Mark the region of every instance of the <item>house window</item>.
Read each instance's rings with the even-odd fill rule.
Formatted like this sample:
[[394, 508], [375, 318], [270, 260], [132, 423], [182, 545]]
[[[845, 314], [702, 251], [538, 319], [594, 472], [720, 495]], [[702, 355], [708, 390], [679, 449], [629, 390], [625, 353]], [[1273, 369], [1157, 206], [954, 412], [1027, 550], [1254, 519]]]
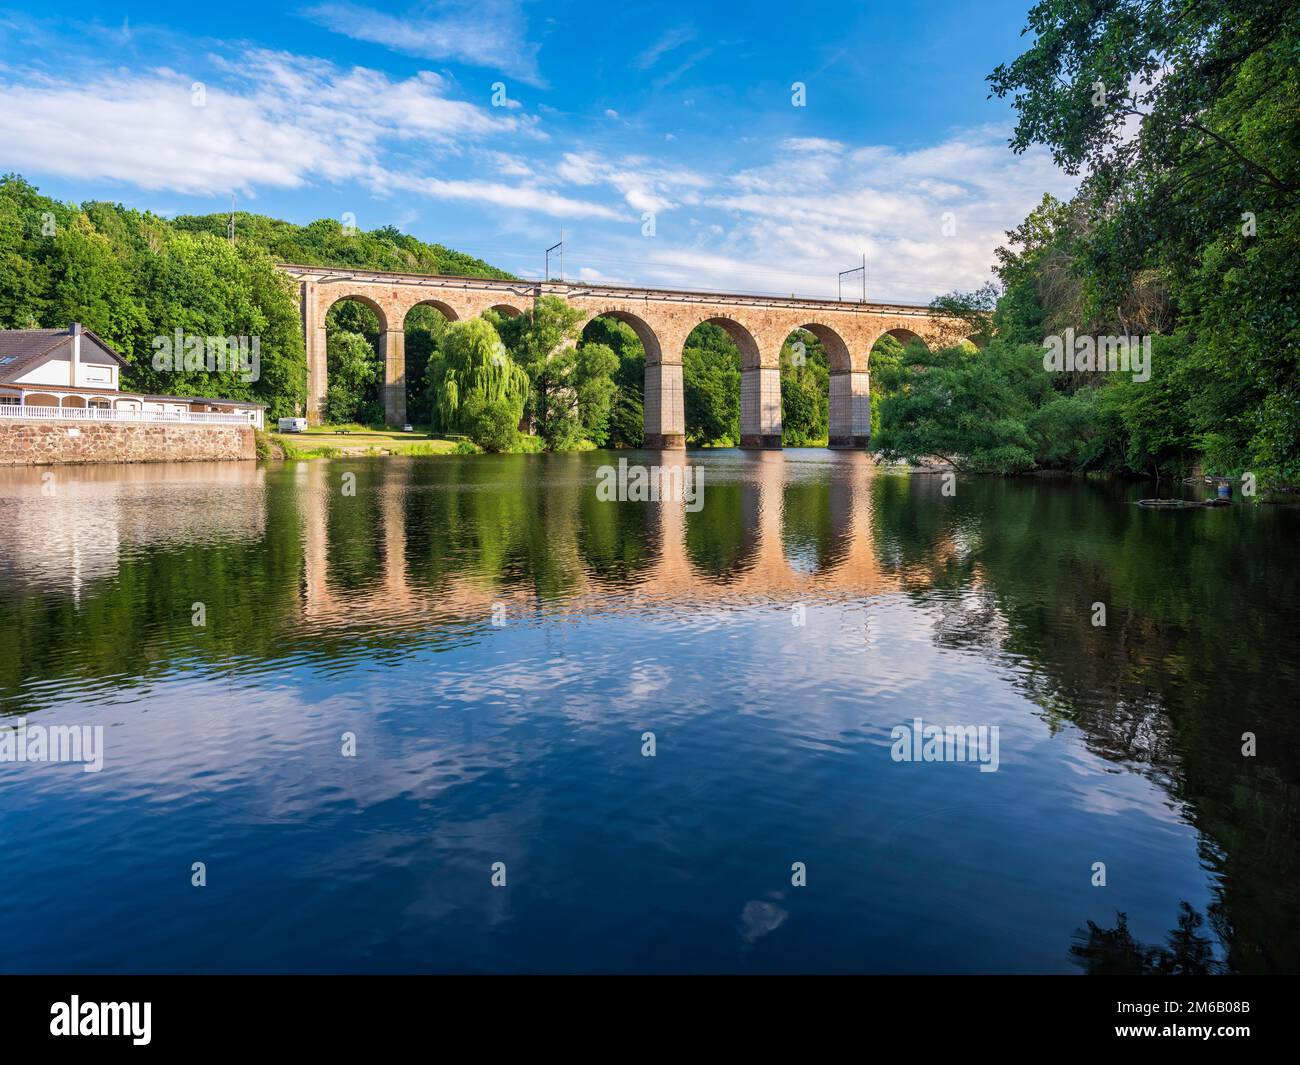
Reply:
[[18, 356], [7, 355], [5, 356], [0, 356], [0, 365], [5, 365], [14, 362]]
[[21, 402], [20, 397], [9, 395], [0, 395], [0, 405], [20, 405]]

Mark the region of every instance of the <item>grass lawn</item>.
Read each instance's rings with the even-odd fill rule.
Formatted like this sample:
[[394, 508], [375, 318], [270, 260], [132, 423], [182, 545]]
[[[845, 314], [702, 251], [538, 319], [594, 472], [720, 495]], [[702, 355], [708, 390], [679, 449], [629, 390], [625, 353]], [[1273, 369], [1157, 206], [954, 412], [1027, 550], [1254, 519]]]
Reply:
[[327, 457], [335, 455], [391, 454], [397, 455], [449, 453], [456, 446], [454, 441], [430, 437], [427, 430], [422, 428], [409, 433], [396, 430], [353, 426], [313, 426], [303, 433], [271, 433], [271, 439], [285, 449], [286, 457]]

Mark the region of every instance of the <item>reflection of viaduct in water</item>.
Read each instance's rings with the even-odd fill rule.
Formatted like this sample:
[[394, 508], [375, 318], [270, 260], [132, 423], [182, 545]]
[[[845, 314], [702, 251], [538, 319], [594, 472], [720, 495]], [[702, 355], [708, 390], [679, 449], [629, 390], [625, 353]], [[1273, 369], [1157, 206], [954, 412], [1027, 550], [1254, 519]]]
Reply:
[[[745, 556], [722, 578], [707, 575], [688, 555], [687, 516], [684, 503], [645, 503], [649, 539], [657, 548], [644, 568], [615, 595], [586, 567], [572, 531], [547, 539], [547, 551], [574, 580], [564, 596], [566, 609], [575, 612], [681, 606], [705, 606], [720, 599], [797, 603], [801, 596], [872, 595], [896, 590], [901, 585], [893, 575], [882, 572], [874, 549], [869, 458], [848, 452], [842, 457], [854, 476], [833, 480], [829, 487], [835, 549], [831, 563], [813, 573], [792, 564], [786, 553], [783, 534], [783, 496], [789, 483], [782, 453], [756, 453], [757, 478], [741, 482], [745, 523]], [[344, 503], [334, 499], [339, 485], [328, 478], [327, 463], [304, 464], [309, 487], [304, 525], [304, 622], [320, 626], [399, 625], [421, 615], [489, 616], [494, 603], [504, 603], [512, 617], [533, 610], [538, 598], [531, 587], [503, 587], [487, 576], [452, 575], [434, 591], [420, 588], [408, 575], [406, 506], [403, 492], [390, 482], [385, 485], [382, 507], [383, 575], [368, 588], [335, 595], [328, 577], [328, 507]], [[665, 455], [661, 465], [684, 464], [683, 457]], [[705, 510], [710, 488], [706, 482]]]
[[307, 418], [317, 423], [327, 391], [326, 314], [334, 303], [348, 298], [368, 305], [378, 319], [380, 357], [385, 365], [385, 418], [393, 426], [406, 422], [405, 321], [414, 306], [431, 306], [452, 321], [475, 317], [490, 309], [509, 316], [521, 314], [543, 296], [555, 296], [582, 313], [584, 323], [605, 315], [627, 323], [637, 335], [645, 352], [644, 430], [647, 448], [684, 448], [683, 348], [692, 329], [704, 322], [716, 324], [728, 333], [741, 354], [741, 447], [781, 447], [782, 424], [779, 363], [782, 345], [795, 330], [804, 329], [818, 337], [830, 363], [829, 430], [831, 447], [865, 447], [870, 434], [869, 355], [876, 340], [889, 333], [905, 342], [917, 338], [931, 346], [955, 343], [972, 334], [970, 322], [917, 305], [897, 303], [855, 303], [818, 299], [700, 292], [558, 282], [532, 282], [283, 265], [278, 268], [294, 279], [299, 288], [308, 374]]

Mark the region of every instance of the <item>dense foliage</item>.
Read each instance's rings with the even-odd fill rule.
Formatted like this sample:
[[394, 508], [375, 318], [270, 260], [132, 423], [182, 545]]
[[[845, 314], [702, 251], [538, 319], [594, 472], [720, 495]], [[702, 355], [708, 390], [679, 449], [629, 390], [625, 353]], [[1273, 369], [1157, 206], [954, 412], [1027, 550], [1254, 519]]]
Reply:
[[[389, 225], [369, 232], [328, 219], [321, 219], [304, 226], [266, 217], [237, 212], [235, 218], [237, 237], [266, 249], [277, 261], [303, 265], [324, 265], [399, 272], [452, 275], [509, 279], [513, 276], [471, 256], [434, 244], [428, 244]], [[202, 216], [178, 216], [171, 224], [178, 230], [225, 237], [230, 217], [228, 213]]]
[[[1252, 472], [1262, 482], [1295, 484], [1300, 477], [1300, 80], [1295, 61], [1300, 41], [1300, 8], [1254, 0], [1198, 0], [1192, 4], [1148, 0], [1103, 4], [1074, 0], [1043, 0], [1028, 15], [1034, 43], [1022, 56], [989, 76], [994, 93], [1012, 99], [1019, 116], [1011, 147], [1046, 146], [1065, 170], [1086, 175], [1071, 203], [1046, 197], [996, 254], [1000, 291], [991, 320], [997, 334], [981, 353], [953, 351], [925, 354], [890, 379], [894, 393], [881, 405], [882, 441], [891, 455], [941, 455], [967, 468], [1005, 472], [1042, 467], [1178, 476], [1195, 467], [1219, 476]], [[1151, 379], [1089, 369], [1047, 373], [1040, 366], [1044, 342], [1068, 335], [1152, 337]], [[987, 290], [973, 298], [948, 297], [948, 309], [989, 305]]]
[[[306, 401], [306, 372], [300, 317], [293, 282], [274, 268], [277, 261], [496, 276], [508, 276], [479, 261], [386, 228], [369, 233], [346, 232], [339, 223], [323, 219], [305, 227], [241, 212], [236, 217], [236, 241], [227, 239], [228, 214], [168, 219], [108, 203], [64, 204], [43, 195], [19, 176], [0, 176], [0, 328], [55, 328], [80, 320], [129, 360], [122, 387], [157, 394], [219, 396], [267, 403], [269, 418], [302, 413]], [[366, 352], [344, 332], [365, 337], [373, 364], [374, 341], [359, 313], [340, 307], [331, 313], [328, 347], [332, 382], [328, 402], [344, 421], [374, 418], [383, 373], [365, 363]], [[259, 362], [256, 380], [238, 370], [154, 368], [155, 338], [175, 336], [177, 330], [190, 337], [257, 337]]]
[[1264, 479], [1300, 481], [1300, 79], [1300, 7], [1261, 0], [1135, 0], [1114, 4], [1045, 0], [1030, 11], [1033, 47], [989, 76], [995, 94], [1013, 99], [1019, 119], [1011, 145], [1018, 151], [1044, 144], [1068, 173], [1086, 172], [1078, 196], [1067, 205], [1049, 199], [1016, 231], [997, 268], [1005, 289], [996, 314], [1000, 337], [1036, 343], [1068, 326], [1092, 334], [1166, 334], [1170, 341], [1157, 344], [1151, 382], [1066, 380], [1058, 391], [1091, 390], [1106, 441], [1103, 466], [1173, 472], [1198, 456], [1212, 472], [1252, 471]]
[[780, 355], [783, 443], [787, 446], [825, 446], [829, 437], [829, 366], [826, 354], [818, 338], [805, 330], [798, 330], [783, 345]]
[[705, 323], [696, 327], [687, 338], [682, 356], [686, 438], [689, 446], [737, 446], [740, 438], [741, 357], [738, 348], [721, 326]]
[[519, 425], [529, 393], [529, 378], [523, 368], [511, 358], [492, 324], [481, 318], [450, 324], [431, 358], [428, 374], [429, 386], [439, 423], [449, 431], [467, 435], [481, 446], [494, 451], [509, 450], [517, 438]]
[[645, 356], [643, 347], [634, 330], [627, 323], [611, 317], [601, 316], [589, 322], [583, 332], [583, 344], [599, 344], [611, 349], [618, 361], [618, 367], [613, 376], [615, 391], [609, 416], [607, 445], [614, 447], [640, 447], [644, 440], [644, 390]]
[[[724, 328], [708, 321], [696, 327], [688, 337], [683, 352], [683, 378], [687, 443], [692, 446], [735, 446], [740, 442], [741, 353]], [[788, 338], [780, 352], [783, 442], [787, 446], [825, 445], [828, 437], [829, 367], [821, 342], [810, 333], [799, 329]]]

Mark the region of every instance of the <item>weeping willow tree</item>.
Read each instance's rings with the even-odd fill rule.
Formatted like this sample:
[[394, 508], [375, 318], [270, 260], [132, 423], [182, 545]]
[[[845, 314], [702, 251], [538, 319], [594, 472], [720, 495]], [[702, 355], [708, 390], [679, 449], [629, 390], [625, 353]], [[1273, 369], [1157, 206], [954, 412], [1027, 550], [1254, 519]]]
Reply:
[[430, 363], [429, 379], [439, 426], [444, 431], [465, 434], [487, 450], [503, 450], [514, 443], [530, 387], [530, 380], [525, 370], [510, 358], [498, 334], [490, 323], [480, 318], [451, 324], [447, 329]]

